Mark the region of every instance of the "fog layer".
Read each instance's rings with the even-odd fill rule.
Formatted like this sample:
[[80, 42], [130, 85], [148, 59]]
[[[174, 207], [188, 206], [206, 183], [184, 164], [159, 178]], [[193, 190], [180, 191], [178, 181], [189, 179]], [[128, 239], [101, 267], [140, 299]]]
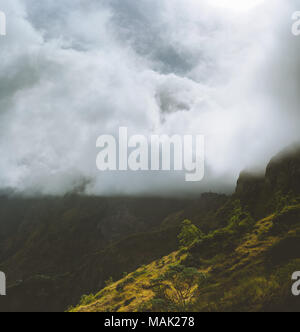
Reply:
[[[299, 140], [300, 70], [300, 38], [292, 35], [292, 13], [300, 8], [297, 0], [265, 0], [249, 10], [235, 10], [229, 6], [219, 6], [217, 0], [118, 0], [96, 1], [64, 0], [56, 1], [16, 0], [12, 1], [0, 0], [0, 9], [7, 15], [7, 36], [0, 38], [0, 188], [14, 188], [18, 191], [33, 194], [63, 194], [75, 190], [82, 190], [87, 194], [107, 195], [132, 194], [161, 194], [166, 195], [199, 193], [210, 190], [223, 192], [233, 190], [240, 171], [246, 168], [263, 169], [270, 158], [285, 146]], [[192, 184], [185, 182], [183, 173], [129, 172], [99, 172], [96, 167], [96, 139], [101, 134], [117, 134], [119, 127], [125, 127], [133, 134], [203, 134], [206, 138], [206, 172], [204, 181]]]

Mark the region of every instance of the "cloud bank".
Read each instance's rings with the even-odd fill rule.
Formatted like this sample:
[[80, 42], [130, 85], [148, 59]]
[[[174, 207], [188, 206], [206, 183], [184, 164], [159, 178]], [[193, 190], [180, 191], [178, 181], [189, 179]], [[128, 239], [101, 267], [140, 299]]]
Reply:
[[[300, 70], [300, 39], [291, 34], [291, 14], [300, 8], [296, 0], [266, 0], [250, 10], [244, 11], [218, 5], [218, 0], [127, 0], [87, 1], [73, 0], [49, 1], [20, 0], [10, 1], [0, 0], [0, 9], [7, 15], [7, 36], [0, 39], [0, 188], [13, 188], [24, 193], [61, 195], [73, 190], [83, 190], [87, 194], [107, 195], [122, 194], [156, 194], [167, 195], [197, 193], [205, 191], [229, 191], [233, 189], [240, 171], [246, 168], [263, 168], [272, 156], [287, 145], [299, 140]], [[206, 136], [206, 175], [204, 181], [196, 184], [186, 183], [182, 173], [100, 173], [96, 168], [96, 140], [99, 135], [117, 133], [120, 126], [126, 126], [132, 134], [202, 134]]]

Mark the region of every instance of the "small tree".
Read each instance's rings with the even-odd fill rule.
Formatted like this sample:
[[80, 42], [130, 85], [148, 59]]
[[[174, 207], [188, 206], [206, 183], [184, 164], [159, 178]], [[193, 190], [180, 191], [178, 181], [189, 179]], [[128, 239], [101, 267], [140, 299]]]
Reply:
[[[194, 268], [187, 268], [181, 265], [174, 265], [170, 266], [167, 272], [159, 278], [154, 281], [156, 284], [154, 288], [156, 295], [154, 299], [153, 304], [160, 303], [160, 308], [162, 305], [162, 301], [169, 310], [173, 310], [186, 311], [191, 303], [194, 297], [194, 292], [202, 281], [206, 279], [206, 275], [200, 272]], [[153, 309], [155, 310], [159, 309], [158, 307]]]
[[203, 232], [197, 227], [189, 220], [184, 220], [182, 224], [182, 228], [181, 232], [178, 237], [181, 246], [183, 247], [187, 247], [191, 245], [196, 241], [200, 239], [204, 236]]

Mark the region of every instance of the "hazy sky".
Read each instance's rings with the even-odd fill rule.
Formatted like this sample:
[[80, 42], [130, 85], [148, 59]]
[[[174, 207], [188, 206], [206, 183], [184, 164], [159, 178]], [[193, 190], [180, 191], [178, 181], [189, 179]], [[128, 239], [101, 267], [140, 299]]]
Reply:
[[[292, 13], [300, 8], [300, 1], [286, 0], [98, 0], [42, 0], [0, 0], [0, 10], [5, 12], [7, 17], [7, 36], [0, 39], [0, 188], [12, 187], [29, 193], [63, 194], [86, 183], [86, 194], [158, 194], [200, 192], [209, 190], [220, 191], [233, 189], [241, 169], [252, 167], [264, 167], [269, 159], [282, 148], [299, 139], [300, 112], [300, 39], [291, 34]], [[204, 134], [206, 138], [206, 177], [202, 183], [188, 184], [181, 173], [100, 173], [96, 168], [96, 138], [102, 134], [117, 133], [119, 126], [127, 126], [132, 134]]]

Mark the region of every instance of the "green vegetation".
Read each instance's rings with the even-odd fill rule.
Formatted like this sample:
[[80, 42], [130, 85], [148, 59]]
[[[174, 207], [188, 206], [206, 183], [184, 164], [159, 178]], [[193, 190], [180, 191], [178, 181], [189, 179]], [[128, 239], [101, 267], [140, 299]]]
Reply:
[[95, 296], [91, 294], [89, 295], [83, 295], [80, 301], [80, 305], [83, 306], [85, 306], [91, 303], [95, 300]]
[[180, 236], [188, 234], [189, 246], [150, 264], [132, 273], [129, 280], [124, 279], [117, 284], [111, 286], [110, 292], [119, 291], [120, 297], [105, 296], [91, 304], [80, 305], [72, 311], [111, 311], [113, 306], [117, 311], [173, 312], [196, 311], [202, 312], [229, 311], [274, 311], [281, 310], [298, 311], [299, 305], [299, 299], [290, 296], [291, 283], [290, 278], [293, 272], [300, 269], [300, 205], [286, 206], [279, 212], [255, 222], [249, 213], [242, 208], [239, 201], [234, 201], [232, 213], [228, 215], [228, 225], [205, 236], [202, 232], [198, 233], [191, 222], [184, 221]]
[[206, 279], [206, 275], [200, 272], [195, 268], [189, 268], [179, 264], [175, 265], [170, 265], [165, 273], [156, 279], [152, 280], [153, 286], [154, 298], [150, 302], [150, 306], [153, 311], [187, 311], [191, 308], [195, 295], [195, 289]]
[[214, 194], [204, 194], [197, 200], [134, 199], [83, 197], [72, 195], [62, 198], [28, 199], [0, 197], [0, 270], [6, 271], [10, 275], [9, 296], [1, 299], [0, 311], [62, 311], [71, 305], [79, 305], [68, 310], [73, 312], [184, 311], [208, 312], [223, 311], [300, 311], [300, 298], [291, 296], [291, 274], [300, 269], [300, 149], [297, 154], [274, 159], [268, 166], [265, 175], [252, 175], [244, 173], [240, 176], [235, 193], [230, 196]]
[[130, 277], [122, 281], [116, 286], [116, 290], [119, 292], [125, 291], [124, 290], [124, 288], [128, 285], [133, 283], [135, 279], [132, 277]]
[[107, 287], [113, 284], [114, 282], [112, 277], [110, 277], [106, 282], [105, 280], [105, 284]]
[[182, 224], [182, 228], [181, 232], [178, 237], [179, 240], [182, 247], [187, 247], [191, 245], [196, 241], [200, 240], [203, 236], [204, 234], [200, 231], [202, 230], [198, 229], [195, 225], [194, 226], [190, 220], [184, 220]]

